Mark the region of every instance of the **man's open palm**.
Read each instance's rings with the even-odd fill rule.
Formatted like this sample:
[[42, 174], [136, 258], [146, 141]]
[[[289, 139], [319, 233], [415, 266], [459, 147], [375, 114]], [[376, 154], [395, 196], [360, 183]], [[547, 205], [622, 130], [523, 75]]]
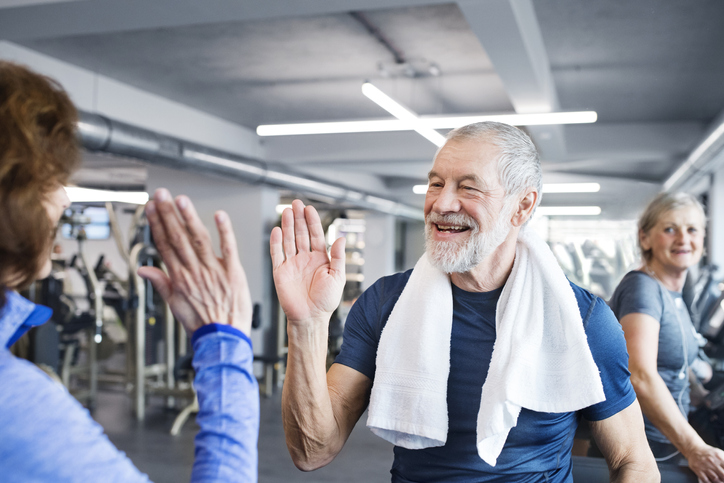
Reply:
[[336, 240], [332, 246], [330, 255], [327, 254], [324, 233], [319, 216], [312, 206], [306, 206], [299, 200], [294, 200], [291, 209], [287, 208], [283, 211], [281, 228], [275, 227], [271, 233], [270, 244], [274, 280], [279, 300], [290, 324], [304, 324], [322, 318], [327, 321], [339, 304], [345, 282], [345, 265], [344, 238]]

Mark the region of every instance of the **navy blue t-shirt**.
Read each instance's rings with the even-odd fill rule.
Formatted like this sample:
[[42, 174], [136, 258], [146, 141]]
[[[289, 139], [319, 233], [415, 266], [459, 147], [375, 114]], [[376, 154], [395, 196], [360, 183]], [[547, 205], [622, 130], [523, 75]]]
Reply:
[[[560, 482], [572, 481], [570, 454], [579, 414], [574, 413], [543, 413], [522, 409], [516, 426], [511, 430], [495, 467], [491, 467], [478, 456], [476, 445], [476, 424], [483, 385], [486, 379], [496, 335], [495, 310], [502, 288], [486, 293], [467, 292], [453, 285], [453, 317], [447, 399], [449, 424], [447, 440], [445, 446], [416, 450], [394, 447], [395, 458], [391, 472], [393, 482], [489, 482], [500, 481], [537, 482], [541, 481]], [[628, 357], [622, 329], [605, 302], [571, 283], [576, 296], [593, 357], [600, 371], [606, 397], [605, 401], [580, 411], [580, 415], [593, 421], [605, 419], [628, 407], [636, 398], [629, 380]], [[411, 273], [409, 271], [380, 279], [361, 296], [350, 312], [346, 322], [342, 348], [335, 362], [351, 367], [374, 380], [377, 347], [382, 330]]]

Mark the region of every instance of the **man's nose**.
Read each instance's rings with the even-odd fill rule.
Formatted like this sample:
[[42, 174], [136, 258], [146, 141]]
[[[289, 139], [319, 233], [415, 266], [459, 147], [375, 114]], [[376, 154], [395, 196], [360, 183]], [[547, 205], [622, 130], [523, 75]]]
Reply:
[[439, 213], [450, 213], [457, 212], [461, 209], [461, 204], [455, 189], [446, 187], [445, 186], [438, 195], [433, 205], [434, 210]]

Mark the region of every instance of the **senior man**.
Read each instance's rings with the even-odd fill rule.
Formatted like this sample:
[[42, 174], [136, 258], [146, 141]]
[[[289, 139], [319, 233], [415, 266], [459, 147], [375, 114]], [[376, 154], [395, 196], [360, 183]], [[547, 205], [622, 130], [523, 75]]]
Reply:
[[644, 435], [641, 412], [629, 379], [625, 341], [618, 322], [602, 300], [568, 282], [545, 243], [524, 227], [540, 200], [541, 172], [539, 157], [530, 139], [521, 130], [501, 123], [478, 123], [453, 130], [433, 161], [425, 203], [426, 252], [413, 270], [380, 279], [360, 297], [347, 318], [341, 352], [325, 376], [328, 319], [339, 302], [345, 280], [344, 239], [336, 240], [327, 256], [322, 227], [315, 209], [297, 201], [282, 214], [282, 226], [273, 230], [270, 241], [275, 282], [280, 302], [288, 318], [289, 351], [282, 410], [288, 448], [297, 467], [309, 471], [328, 464], [339, 452], [362, 414], [369, 405], [368, 427], [378, 435], [395, 444], [392, 482], [485, 481], [571, 481], [571, 448], [579, 417], [586, 418], [609, 466], [612, 481], [658, 481], [659, 475]]

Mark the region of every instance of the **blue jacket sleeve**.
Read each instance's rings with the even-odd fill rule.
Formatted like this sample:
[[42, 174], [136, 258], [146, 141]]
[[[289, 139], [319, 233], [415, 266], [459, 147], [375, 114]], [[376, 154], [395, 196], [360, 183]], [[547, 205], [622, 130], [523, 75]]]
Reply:
[[226, 325], [212, 324], [198, 329], [194, 334], [192, 340], [195, 353], [193, 363], [196, 374], [194, 382], [199, 402], [199, 412], [196, 419], [201, 429], [195, 439], [195, 458], [191, 479], [192, 483], [209, 482], [257, 482], [257, 444], [259, 425], [259, 395], [257, 382], [252, 369], [253, 355], [249, 338], [241, 332]]

